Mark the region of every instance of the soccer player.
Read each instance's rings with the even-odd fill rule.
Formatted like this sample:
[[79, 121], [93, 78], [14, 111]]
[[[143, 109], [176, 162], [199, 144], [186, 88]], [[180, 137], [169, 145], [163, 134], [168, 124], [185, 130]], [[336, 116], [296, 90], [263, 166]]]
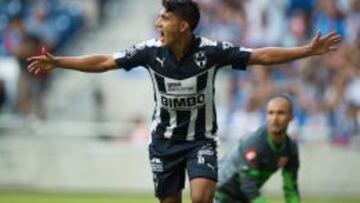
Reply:
[[58, 57], [46, 52], [42, 55], [29, 58], [28, 70], [35, 73], [52, 70], [56, 67], [86, 72], [102, 72], [118, 68], [122, 68], [128, 71], [135, 67], [141, 66], [147, 69], [152, 80], [154, 89], [155, 109], [152, 120], [151, 137], [151, 142], [149, 146], [149, 156], [152, 169], [156, 195], [162, 203], [176, 203], [181, 202], [181, 192], [184, 186], [185, 172], [187, 172], [190, 182], [191, 199], [193, 203], [208, 203], [212, 202], [217, 179], [217, 164], [216, 141], [217, 124], [214, 103], [214, 79], [217, 72], [220, 68], [229, 65], [238, 70], [245, 70], [247, 65], [256, 64], [266, 65], [289, 62], [289, 61], [306, 57], [323, 54], [336, 49], [336, 45], [340, 42], [340, 37], [335, 33], [330, 33], [323, 37], [319, 34], [308, 44], [300, 47], [288, 48], [264, 48], [251, 50], [225, 42], [217, 42], [192, 34], [199, 21], [200, 15], [198, 4], [191, 0], [162, 0], [163, 7], [155, 23], [159, 35], [158, 39], [154, 39], [137, 44], [124, 51], [109, 55], [94, 54], [77, 57]]
[[292, 141], [286, 133], [288, 125], [291, 121], [293, 117], [292, 110], [292, 103], [289, 97], [282, 95], [271, 98], [267, 104], [266, 125], [261, 127], [254, 132], [240, 139], [236, 146], [224, 156], [219, 165], [219, 180], [215, 196], [215, 203], [265, 203], [264, 197], [260, 194], [259, 190], [266, 181], [280, 168], [282, 169], [284, 195], [286, 203], [299, 203], [300, 201], [297, 185], [297, 175], [299, 167], [299, 158], [297, 144]]

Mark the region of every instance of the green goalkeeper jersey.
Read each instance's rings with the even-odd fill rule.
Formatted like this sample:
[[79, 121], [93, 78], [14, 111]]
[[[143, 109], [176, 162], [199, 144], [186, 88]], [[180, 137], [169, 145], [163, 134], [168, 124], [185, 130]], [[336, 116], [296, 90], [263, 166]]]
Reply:
[[296, 203], [300, 202], [299, 194], [297, 184], [297, 174], [299, 167], [299, 158], [297, 145], [290, 139], [288, 135], [285, 135], [282, 144], [278, 146], [272, 142], [271, 138], [268, 134], [265, 126], [260, 128], [256, 131], [240, 139], [236, 146], [225, 155], [220, 162], [217, 190], [215, 196], [216, 202], [223, 203], [261, 203], [266, 201], [261, 195], [259, 190], [263, 185], [278, 169], [282, 170], [284, 196], [286, 203]]

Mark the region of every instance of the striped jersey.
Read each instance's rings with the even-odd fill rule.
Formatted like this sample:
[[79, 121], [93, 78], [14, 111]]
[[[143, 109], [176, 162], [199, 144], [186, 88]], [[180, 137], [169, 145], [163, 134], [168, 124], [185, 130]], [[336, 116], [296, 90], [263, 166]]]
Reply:
[[235, 46], [227, 42], [215, 42], [202, 37], [194, 36], [192, 46], [184, 57], [178, 61], [169, 48], [162, 46], [160, 40], [154, 39], [139, 43], [121, 52], [115, 53], [113, 55], [118, 67], [123, 68], [128, 71], [136, 67], [144, 67], [148, 70], [153, 84], [155, 105], [152, 121], [151, 133], [153, 138], [168, 139], [183, 141], [189, 141], [207, 138], [212, 138], [216, 137], [217, 128], [216, 113], [214, 103], [214, 82], [217, 71], [222, 67], [230, 65], [235, 69], [245, 70], [251, 53], [249, 49]]

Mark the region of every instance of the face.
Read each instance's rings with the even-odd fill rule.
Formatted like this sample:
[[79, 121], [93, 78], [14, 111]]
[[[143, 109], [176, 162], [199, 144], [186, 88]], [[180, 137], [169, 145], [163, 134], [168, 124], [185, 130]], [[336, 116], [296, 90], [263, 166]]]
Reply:
[[155, 25], [160, 35], [159, 39], [161, 42], [163, 46], [170, 46], [175, 43], [178, 38], [185, 32], [186, 24], [186, 22], [182, 20], [178, 17], [172, 12], [168, 12], [163, 9], [160, 13], [158, 18], [156, 20]]
[[275, 134], [284, 133], [286, 130], [288, 125], [292, 119], [293, 117], [291, 111], [291, 109], [290, 102], [283, 98], [278, 97], [280, 98], [275, 98], [269, 101], [267, 107], [267, 116], [266, 116], [268, 131], [273, 134]]

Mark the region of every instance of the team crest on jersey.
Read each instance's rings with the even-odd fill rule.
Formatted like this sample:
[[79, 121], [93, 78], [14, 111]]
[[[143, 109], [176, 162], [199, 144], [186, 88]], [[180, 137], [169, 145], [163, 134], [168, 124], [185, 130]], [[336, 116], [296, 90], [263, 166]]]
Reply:
[[255, 161], [257, 157], [257, 153], [255, 149], [254, 148], [250, 148], [249, 151], [248, 149], [244, 155], [244, 157], [249, 164], [253, 164]]
[[207, 61], [208, 60], [206, 55], [204, 51], [200, 51], [196, 53], [194, 59], [195, 64], [200, 68], [201, 68], [201, 69], [206, 67]]
[[222, 47], [224, 50], [229, 48], [233, 47], [233, 44], [229, 42], [223, 42], [222, 45]]

